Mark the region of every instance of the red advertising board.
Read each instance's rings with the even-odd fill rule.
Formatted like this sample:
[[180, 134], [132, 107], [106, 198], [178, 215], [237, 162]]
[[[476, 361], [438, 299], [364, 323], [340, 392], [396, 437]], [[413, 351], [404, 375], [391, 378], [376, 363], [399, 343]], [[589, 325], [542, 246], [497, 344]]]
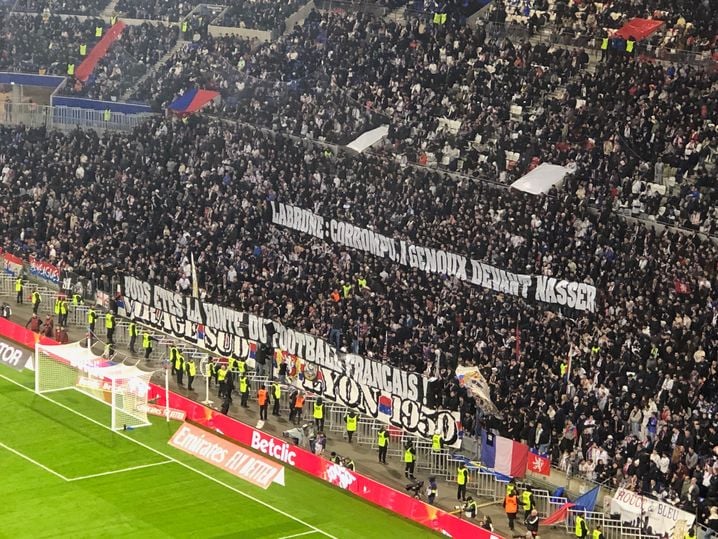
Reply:
[[[187, 419], [211, 429], [218, 431], [226, 437], [295, 468], [350, 492], [361, 498], [445, 535], [456, 538], [491, 539], [502, 539], [499, 535], [488, 531], [436, 507], [432, 506], [365, 476], [346, 469], [308, 451], [231, 418], [180, 395], [169, 392], [169, 405], [174, 409], [185, 411]], [[0, 317], [0, 335], [34, 350], [37, 335], [22, 327]], [[165, 388], [150, 383], [149, 400], [156, 399], [155, 404], [161, 406], [165, 405]], [[55, 341], [43, 337], [40, 342], [44, 344], [59, 344]]]
[[[178, 394], [170, 392], [170, 407], [186, 411], [187, 419], [212, 429], [218, 430], [225, 436], [279, 460], [304, 472], [351, 492], [368, 501], [385, 508], [427, 527], [456, 538], [470, 537], [478, 539], [499, 539], [500, 536], [483, 529], [469, 522], [362, 475], [348, 470], [308, 451], [217, 412]], [[164, 405], [164, 389], [158, 386], [151, 386], [150, 399], [157, 399], [157, 405]]]

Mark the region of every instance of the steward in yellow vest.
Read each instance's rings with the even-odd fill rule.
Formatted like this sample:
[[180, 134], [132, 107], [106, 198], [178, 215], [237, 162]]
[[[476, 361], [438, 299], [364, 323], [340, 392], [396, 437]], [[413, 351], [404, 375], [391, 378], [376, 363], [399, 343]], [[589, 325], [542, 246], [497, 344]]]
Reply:
[[357, 429], [358, 417], [355, 411], [351, 410], [344, 416], [346, 426], [346, 430], [348, 438], [349, 443], [351, 443], [353, 439], [353, 436]]

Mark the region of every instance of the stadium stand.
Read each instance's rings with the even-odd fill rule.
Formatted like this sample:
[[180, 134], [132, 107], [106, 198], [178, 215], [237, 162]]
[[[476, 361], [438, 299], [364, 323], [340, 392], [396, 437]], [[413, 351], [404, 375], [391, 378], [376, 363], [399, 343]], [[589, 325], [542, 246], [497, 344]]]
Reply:
[[[535, 447], [549, 445], [553, 460], [567, 470], [608, 485], [628, 485], [705, 516], [711, 500], [718, 500], [718, 404], [718, 321], [715, 174], [718, 154], [716, 70], [646, 61], [616, 50], [600, 60], [585, 50], [495, 36], [490, 24], [471, 28], [413, 19], [404, 24], [363, 13], [316, 11], [277, 41], [263, 46], [237, 37], [205, 35], [175, 53], [134, 91], [133, 98], [151, 101], [158, 111], [191, 85], [219, 91], [224, 101], [209, 111], [221, 119], [158, 119], [138, 129], [132, 136], [78, 131], [67, 134], [22, 128], [1, 128], [2, 158], [0, 232], [5, 248], [42, 257], [91, 278], [123, 271], [186, 293], [186, 258], [193, 252], [209, 299], [325, 337], [338, 330], [341, 347], [417, 371], [443, 365], [435, 401], [460, 412], [469, 432], [482, 422]], [[470, 256], [515, 272], [539, 274], [594, 284], [601, 292], [595, 313], [561, 311], [449, 279], [400, 268], [389, 261], [324, 243], [269, 224], [270, 201], [287, 202], [397, 238]], [[85, 31], [78, 21], [13, 16], [25, 31], [3, 32], [3, 67], [57, 73]], [[657, 2], [651, 9], [666, 10], [671, 43], [709, 52], [714, 45], [715, 20], [702, 21], [693, 7]], [[457, 365], [478, 365], [505, 420], [481, 418], [451, 373]], [[540, 162], [568, 165], [572, 171], [561, 188], [540, 197], [506, 189], [506, 185]], [[585, 28], [566, 21], [584, 20], [583, 8], [559, 2], [543, 6], [556, 25], [584, 33], [593, 48], [594, 26], [619, 27], [608, 13], [585, 1]], [[154, 26], [142, 25], [122, 47], [147, 66], [154, 63], [175, 44]], [[337, 153], [308, 139], [342, 145], [382, 123], [389, 125], [388, 142], [366, 155]], [[120, 1], [118, 11], [132, 15], [177, 20], [192, 8], [185, 4], [159, 5], [140, 12]], [[109, 69], [118, 60], [111, 54], [88, 95], [106, 97], [120, 93]], [[514, 12], [498, 3], [491, 13], [491, 24], [504, 24]], [[646, 3], [623, 7], [623, 18], [648, 15]], [[705, 236], [651, 226], [651, 221], [702, 232]], [[573, 366], [566, 380], [560, 366], [571, 353]], [[330, 295], [351, 284], [349, 295], [334, 302]], [[42, 36], [29, 43], [29, 29]]]
[[178, 32], [176, 27], [171, 27], [160, 24], [144, 23], [140, 25], [126, 27], [118, 40], [111, 45], [106, 55], [101, 58], [93, 73], [86, 83], [75, 80], [73, 85], [68, 84], [63, 90], [65, 95], [69, 95], [104, 100], [119, 100], [123, 93], [136, 85], [144, 74], [162, 58], [177, 42]]
[[78, 66], [82, 59], [79, 47], [85, 43], [88, 51], [96, 41], [95, 27], [104, 27], [104, 22], [99, 19], [88, 18], [83, 20], [73, 17], [61, 18], [57, 16], [46, 17], [42, 15], [22, 15], [14, 14], [5, 20], [0, 41], [0, 70], [32, 73], [66, 75], [69, 62]]

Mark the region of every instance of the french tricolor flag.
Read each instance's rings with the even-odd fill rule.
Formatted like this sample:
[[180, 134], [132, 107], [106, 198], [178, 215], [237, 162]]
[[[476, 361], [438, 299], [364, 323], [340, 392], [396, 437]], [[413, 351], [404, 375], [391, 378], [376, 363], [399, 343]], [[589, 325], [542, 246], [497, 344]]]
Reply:
[[512, 477], [523, 477], [526, 473], [529, 450], [527, 445], [484, 431], [482, 436], [481, 460], [483, 465], [501, 474]]

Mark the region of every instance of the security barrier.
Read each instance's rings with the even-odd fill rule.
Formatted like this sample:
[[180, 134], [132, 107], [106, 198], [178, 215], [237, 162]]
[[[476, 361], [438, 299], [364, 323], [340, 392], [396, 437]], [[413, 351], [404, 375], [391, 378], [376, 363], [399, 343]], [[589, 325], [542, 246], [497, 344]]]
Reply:
[[0, 296], [15, 296], [15, 277], [8, 275], [0, 275]]
[[573, 533], [575, 529], [575, 517], [579, 514], [585, 518], [588, 529], [595, 529], [599, 524], [602, 528], [605, 539], [659, 539], [660, 535], [646, 534], [639, 528], [630, 526], [626, 526], [618, 519], [612, 518], [603, 513], [595, 512], [574, 511], [570, 510], [565, 523], [567, 533]]
[[39, 128], [44, 127], [48, 129], [71, 130], [78, 128], [86, 128], [98, 130], [129, 131], [144, 123], [155, 115], [146, 113], [136, 114], [128, 114], [83, 108], [56, 106], [42, 106], [31, 103], [18, 103], [6, 102], [0, 110], [0, 125], [21, 125], [31, 128]]

